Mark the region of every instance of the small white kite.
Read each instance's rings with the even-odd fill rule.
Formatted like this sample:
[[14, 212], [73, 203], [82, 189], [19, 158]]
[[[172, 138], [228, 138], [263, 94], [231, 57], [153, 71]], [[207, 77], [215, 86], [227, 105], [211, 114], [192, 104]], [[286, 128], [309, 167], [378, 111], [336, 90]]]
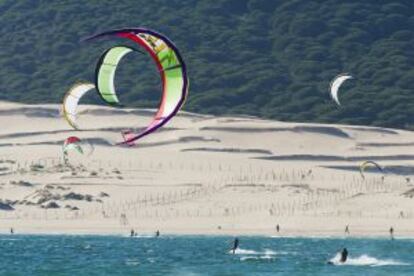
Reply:
[[350, 75], [346, 74], [342, 74], [340, 75], [339, 75], [332, 81], [330, 86], [331, 88], [330, 92], [332, 98], [337, 104], [339, 106], [341, 105], [338, 98], [338, 91], [340, 87], [346, 80], [354, 78]]

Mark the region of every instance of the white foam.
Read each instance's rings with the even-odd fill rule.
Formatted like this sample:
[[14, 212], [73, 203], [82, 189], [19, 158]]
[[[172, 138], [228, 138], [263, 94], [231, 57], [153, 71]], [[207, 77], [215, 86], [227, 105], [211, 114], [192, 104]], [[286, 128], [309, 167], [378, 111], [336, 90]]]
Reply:
[[150, 263], [154, 263], [157, 261], [153, 258], [147, 258], [147, 261]]
[[[270, 249], [264, 249], [263, 251], [259, 251], [251, 250], [247, 249], [237, 248], [234, 253], [234, 254], [241, 255], [273, 255], [282, 254], [286, 254], [286, 252], [277, 252]], [[233, 254], [233, 250], [230, 250], [229, 253], [232, 254]]]
[[284, 253], [274, 251], [270, 249], [264, 249], [264, 254], [267, 255], [273, 255], [282, 254], [286, 254], [283, 252]]
[[140, 263], [138, 259], [127, 259], [125, 263], [127, 266], [138, 266]]
[[[237, 255], [241, 255], [240, 259], [241, 261], [258, 260], [274, 260], [276, 255], [281, 254], [285, 254], [283, 253], [277, 252], [270, 249], [265, 249], [262, 251], [258, 251], [246, 249], [239, 248], [237, 249], [236, 249], [234, 254]], [[230, 250], [229, 253], [233, 255], [233, 250]]]
[[277, 259], [273, 256], [269, 255], [265, 255], [261, 256], [244, 256], [240, 257], [241, 262], [242, 261], [257, 260], [272, 260]]
[[146, 235], [136, 235], [131, 238], [153, 238], [156, 236]]
[[[251, 250], [238, 248], [234, 251], [234, 254], [239, 255], [257, 255], [261, 254], [260, 252], [253, 250]], [[232, 254], [233, 254], [233, 250], [230, 250], [229, 253]]]

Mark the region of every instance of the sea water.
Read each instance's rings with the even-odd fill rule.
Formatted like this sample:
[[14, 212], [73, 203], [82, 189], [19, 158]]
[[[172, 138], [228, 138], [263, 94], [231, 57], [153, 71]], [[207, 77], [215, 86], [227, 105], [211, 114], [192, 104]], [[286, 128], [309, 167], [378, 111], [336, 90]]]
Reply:
[[[165, 236], [155, 237], [149, 236], [127, 237], [116, 236], [14, 235], [0, 235], [0, 275], [166, 275], [336, 275], [414, 275], [414, 239], [376, 239], [348, 238], [344, 239], [330, 238], [292, 238], [270, 237], [239, 237], [241, 247], [234, 252], [230, 251], [234, 237], [226, 236], [213, 237], [209, 236]], [[340, 264], [337, 252], [344, 247], [349, 250], [349, 258], [345, 264]]]

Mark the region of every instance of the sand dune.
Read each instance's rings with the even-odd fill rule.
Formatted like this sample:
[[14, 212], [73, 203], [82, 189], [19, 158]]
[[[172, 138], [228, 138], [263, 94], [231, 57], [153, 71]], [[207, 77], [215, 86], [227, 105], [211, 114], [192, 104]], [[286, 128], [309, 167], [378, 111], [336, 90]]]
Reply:
[[318, 126], [297, 126], [293, 128], [293, 131], [304, 132], [313, 132], [313, 133], [329, 135], [344, 138], [350, 138], [350, 136], [344, 131], [339, 128], [334, 127]]
[[[306, 132], [312, 133], [329, 135], [338, 137], [347, 138], [351, 138], [348, 134], [342, 130], [338, 128], [333, 127], [317, 126], [296, 126], [292, 127], [273, 127], [269, 128], [255, 127], [257, 128], [251, 127], [204, 127], [200, 128], [200, 130], [232, 132], [240, 133], [263, 132], [285, 132], [283, 131], [291, 132], [307, 133]], [[232, 122], [240, 122], [242, 121], [235, 120]]]
[[379, 161], [414, 160], [414, 155], [408, 154], [401, 154], [397, 155], [376, 155], [354, 156], [346, 156], [324, 155], [286, 155], [280, 156], [258, 157], [258, 158], [262, 159], [280, 161], [348, 161], [352, 162], [357, 161], [365, 161], [370, 160]]
[[15, 115], [31, 117], [55, 118], [60, 117], [58, 108], [51, 108], [29, 107], [20, 107], [22, 108], [18, 108], [6, 109], [0, 110], [0, 116], [10, 116]]
[[202, 147], [200, 148], [187, 148], [180, 150], [183, 152], [191, 151], [208, 152], [212, 152], [231, 153], [240, 153], [259, 154], [272, 154], [272, 152], [268, 150], [258, 149], [250, 149], [230, 148], [212, 148]]
[[293, 129], [289, 128], [282, 128], [278, 127], [272, 128], [266, 128], [240, 127], [203, 127], [199, 129], [202, 131], [216, 131], [231, 132], [242, 133], [261, 132], [273, 132], [290, 131]]
[[[52, 141], [37, 142], [19, 143], [12, 143], [14, 144], [8, 143], [0, 143], [0, 147], [17, 147], [26, 146], [45, 145], [57, 145], [61, 146], [64, 143], [65, 139], [62, 140]], [[114, 146], [112, 145], [114, 144], [107, 140], [100, 138], [89, 138], [88, 137], [87, 142], [93, 144], [93, 145], [106, 146]]]
[[374, 127], [365, 127], [355, 126], [351, 127], [347, 126], [343, 128], [345, 129], [354, 130], [360, 132], [368, 132], [375, 133], [386, 134], [397, 135], [398, 133], [398, 131], [390, 129]]
[[365, 147], [409, 147], [414, 146], [414, 142], [410, 142], [390, 143], [372, 142], [370, 143], [366, 142], [364, 143], [359, 143], [358, 146]]
[[[78, 119], [83, 131], [74, 131], [59, 115], [60, 105], [27, 105], [4, 102], [0, 104], [0, 121], [4, 127], [0, 131], [0, 232], [12, 226], [19, 232], [64, 233], [127, 233], [132, 227], [141, 232], [152, 232], [158, 229], [168, 233], [251, 234], [274, 234], [274, 227], [278, 222], [286, 235], [304, 234], [311, 235], [326, 234], [325, 227], [329, 225], [329, 234], [341, 235], [346, 224], [350, 225], [353, 233], [362, 235], [387, 234], [384, 225], [394, 225], [396, 232], [414, 236], [414, 212], [412, 208], [412, 184], [408, 179], [413, 178], [414, 156], [410, 151], [414, 140], [414, 134], [409, 131], [369, 127], [279, 122], [244, 116], [229, 116], [217, 117], [183, 112], [162, 129], [138, 141], [135, 147], [113, 146], [121, 138], [120, 131], [127, 129], [141, 130], [150, 122], [155, 110], [120, 109], [89, 105], [81, 106]], [[68, 165], [63, 163], [61, 144], [65, 137], [75, 135], [92, 143], [95, 149], [90, 156], [70, 153]], [[359, 164], [366, 160], [376, 160], [390, 172], [384, 180], [373, 170], [367, 169], [366, 178], [362, 179], [358, 171]]]
[[[62, 134], [72, 133], [71, 134], [78, 132], [112, 132], [119, 133], [126, 130], [126, 128], [118, 127], [109, 127], [107, 128], [97, 128], [81, 129], [76, 131], [69, 129], [60, 130], [46, 131], [42, 131], [20, 132], [0, 135], [0, 139], [20, 138], [21, 137], [39, 136], [41, 135]], [[165, 127], [167, 128], [160, 129], [159, 132], [162, 132], [174, 130], [179, 130], [175, 128], [173, 128]], [[128, 128], [128, 131], [129, 130], [137, 132], [141, 129], [133, 128]]]
[[[414, 166], [403, 166], [389, 165], [385, 167], [384, 166], [385, 174], [393, 174], [397, 175], [404, 176], [414, 175]], [[340, 170], [359, 171], [360, 167], [359, 166], [347, 165], [335, 165], [331, 166], [323, 166], [321, 167]], [[367, 171], [379, 174], [383, 174], [383, 173], [374, 168], [370, 169], [371, 168], [367, 168], [366, 171]]]

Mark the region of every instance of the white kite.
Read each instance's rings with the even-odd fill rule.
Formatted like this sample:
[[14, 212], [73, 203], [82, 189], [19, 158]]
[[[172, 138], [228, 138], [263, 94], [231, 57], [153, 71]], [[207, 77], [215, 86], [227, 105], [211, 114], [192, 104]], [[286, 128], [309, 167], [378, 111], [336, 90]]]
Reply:
[[95, 85], [90, 83], [77, 83], [69, 89], [69, 90], [65, 95], [63, 102], [63, 113], [64, 117], [69, 124], [75, 129], [79, 129], [78, 125], [76, 124], [77, 114], [77, 109], [80, 98], [89, 91], [95, 88]]
[[346, 80], [354, 78], [352, 76], [345, 74], [340, 74], [342, 75], [338, 75], [331, 83], [331, 89], [330, 91], [332, 99], [340, 106], [341, 105], [338, 98], [338, 91], [340, 87]]

